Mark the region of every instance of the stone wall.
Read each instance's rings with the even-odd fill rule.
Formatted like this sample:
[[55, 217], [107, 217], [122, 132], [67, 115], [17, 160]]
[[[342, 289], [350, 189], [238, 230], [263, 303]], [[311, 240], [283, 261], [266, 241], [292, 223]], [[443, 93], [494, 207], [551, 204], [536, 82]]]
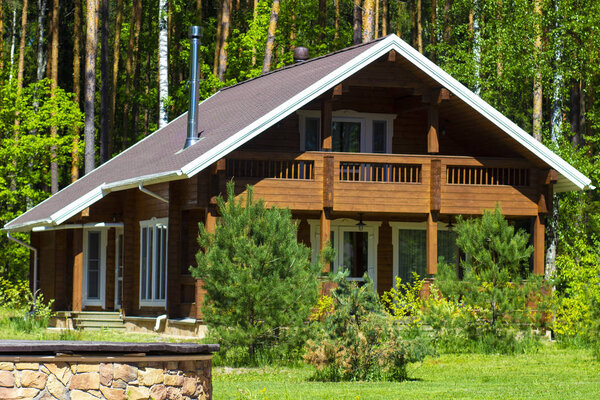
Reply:
[[145, 361], [135, 362], [93, 362], [79, 361], [59, 362], [56, 356], [50, 360], [38, 362], [0, 362], [0, 400], [23, 399], [46, 400], [95, 400], [99, 399], [114, 400], [166, 400], [212, 399], [211, 360], [161, 361], [149, 361], [144, 357], [139, 357]]

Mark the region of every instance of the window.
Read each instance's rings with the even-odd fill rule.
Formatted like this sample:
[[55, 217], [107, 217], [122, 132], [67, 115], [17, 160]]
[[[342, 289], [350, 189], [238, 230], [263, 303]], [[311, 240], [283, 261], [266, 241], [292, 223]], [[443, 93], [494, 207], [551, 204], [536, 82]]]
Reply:
[[[402, 222], [390, 222], [393, 231], [392, 238], [394, 250], [393, 259], [393, 266], [394, 276], [400, 277], [404, 283], [412, 281], [412, 273], [415, 272], [422, 278], [427, 277], [427, 242], [426, 223]], [[439, 222], [437, 226], [438, 230], [437, 235], [437, 246], [438, 260], [442, 257], [447, 264], [456, 264], [458, 251], [456, 244], [456, 232], [448, 231], [445, 223]]]
[[105, 281], [106, 243], [107, 231], [103, 229], [83, 229], [84, 241], [83, 245], [84, 249], [84, 263], [83, 286], [84, 295], [83, 298], [84, 305], [97, 306], [105, 307]]
[[337, 152], [360, 152], [361, 146], [361, 122], [337, 121], [332, 122], [332, 151]]
[[167, 229], [168, 219], [153, 219], [146, 221], [140, 221], [140, 228], [140, 305], [157, 306], [166, 306], [167, 255]]
[[[393, 121], [396, 115], [384, 114], [363, 113], [347, 110], [341, 110], [333, 112], [332, 119], [332, 151], [339, 152], [391, 153], [393, 129]], [[317, 151], [321, 150], [320, 111], [312, 110], [299, 110], [300, 146], [300, 151]]]

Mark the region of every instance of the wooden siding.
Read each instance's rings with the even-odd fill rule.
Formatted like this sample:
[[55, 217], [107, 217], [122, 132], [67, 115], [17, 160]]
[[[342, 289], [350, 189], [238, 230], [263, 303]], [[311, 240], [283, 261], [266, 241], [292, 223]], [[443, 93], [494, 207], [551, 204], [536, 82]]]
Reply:
[[379, 228], [379, 239], [377, 249], [377, 290], [380, 295], [385, 291], [389, 290], [393, 285], [393, 255], [392, 228], [386, 220]]

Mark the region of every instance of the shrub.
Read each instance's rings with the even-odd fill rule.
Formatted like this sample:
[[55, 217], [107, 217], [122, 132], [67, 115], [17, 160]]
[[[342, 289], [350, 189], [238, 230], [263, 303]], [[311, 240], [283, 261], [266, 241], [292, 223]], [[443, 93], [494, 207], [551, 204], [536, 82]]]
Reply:
[[334, 309], [332, 313], [325, 315], [324, 322], [316, 322], [317, 332], [316, 339], [307, 341], [307, 351], [304, 357], [306, 361], [317, 368], [314, 379], [325, 381], [356, 380], [388, 380], [401, 381], [407, 378], [406, 367], [408, 363], [422, 360], [430, 352], [425, 342], [413, 336], [409, 338], [411, 332], [405, 327], [384, 311], [383, 307], [373, 289], [372, 283], [365, 274], [365, 283], [361, 286], [346, 279], [347, 274], [339, 273], [334, 279], [338, 286], [331, 293]]
[[557, 269], [556, 285], [558, 294], [556, 316], [553, 327], [558, 339], [564, 343], [577, 343], [587, 346], [591, 346], [596, 355], [600, 358], [600, 258], [594, 249], [586, 246], [582, 238], [576, 238], [575, 242], [576, 254], [565, 254], [558, 256], [556, 261]]
[[38, 290], [35, 294], [30, 291], [27, 281], [20, 280], [13, 282], [0, 278], [0, 303], [2, 304], [3, 324], [16, 331], [28, 333], [47, 328], [50, 319], [53, 314], [52, 309], [53, 299], [47, 302], [45, 301], [42, 293]]
[[528, 235], [522, 231], [515, 232], [502, 215], [497, 207], [494, 212], [485, 211], [481, 218], [465, 220], [459, 217], [457, 224], [457, 245], [467, 255], [462, 262], [463, 278], [459, 279], [453, 266], [440, 263], [437, 278], [423, 314], [424, 320], [434, 328], [436, 339], [443, 351], [468, 351], [509, 353], [525, 351], [536, 341], [529, 334], [532, 326], [545, 324], [548, 307], [546, 284], [541, 277], [528, 273], [527, 261], [533, 250], [528, 244]]
[[292, 222], [290, 210], [273, 207], [267, 209], [262, 200], [254, 201], [252, 188], [248, 186], [246, 200], [236, 201], [233, 181], [227, 185], [228, 200], [217, 199], [220, 216], [214, 233], [209, 232], [200, 224], [199, 242], [201, 251], [196, 256], [198, 268], [190, 268], [196, 278], [202, 279], [206, 293], [202, 307], [204, 319], [209, 327], [209, 335], [220, 343], [222, 347], [220, 358], [223, 362], [235, 365], [248, 364], [297, 357], [305, 341], [309, 314], [317, 300], [319, 286], [318, 277], [321, 272], [321, 264], [310, 264], [310, 249], [297, 241], [297, 226]]

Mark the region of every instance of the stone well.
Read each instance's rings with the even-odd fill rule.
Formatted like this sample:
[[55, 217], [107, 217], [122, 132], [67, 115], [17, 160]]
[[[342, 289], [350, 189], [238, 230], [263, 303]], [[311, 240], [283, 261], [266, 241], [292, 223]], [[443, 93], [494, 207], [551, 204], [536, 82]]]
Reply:
[[212, 399], [211, 361], [214, 352], [219, 350], [219, 345], [190, 343], [131, 343], [64, 341], [36, 341], [4, 340], [0, 343], [0, 400], [20, 399], [47, 400], [122, 400], [171, 400]]

